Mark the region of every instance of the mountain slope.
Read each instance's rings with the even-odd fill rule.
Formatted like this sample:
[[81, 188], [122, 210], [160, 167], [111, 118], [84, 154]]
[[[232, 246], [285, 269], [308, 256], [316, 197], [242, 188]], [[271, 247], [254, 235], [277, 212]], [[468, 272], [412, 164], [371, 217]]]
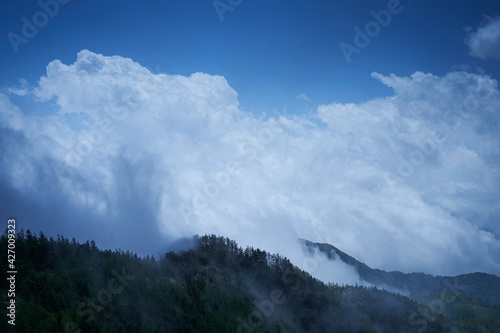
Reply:
[[362, 280], [382, 288], [400, 291], [419, 303], [428, 307], [431, 311], [429, 318], [437, 314], [443, 315], [446, 319], [459, 324], [463, 328], [470, 328], [478, 318], [489, 327], [495, 327], [494, 331], [500, 331], [500, 277], [484, 273], [473, 273], [460, 275], [453, 277], [437, 276], [421, 273], [388, 272], [378, 269], [373, 269], [329, 244], [321, 243], [315, 243], [302, 239], [306, 252], [313, 253], [316, 248], [332, 260], [340, 260], [356, 269]]
[[[406, 297], [374, 288], [326, 285], [300, 270], [283, 257], [252, 248], [241, 249], [235, 242], [225, 238], [213, 236], [195, 237], [194, 248], [177, 253], [168, 252], [158, 260], [151, 257], [141, 258], [127, 251], [100, 251], [92, 241], [83, 244], [60, 237], [56, 240], [44, 236], [20, 232], [16, 240], [16, 266], [19, 273], [16, 283], [16, 332], [375, 332], [419, 332], [423, 328], [428, 332], [439, 332], [454, 325], [438, 315], [433, 321], [422, 322], [421, 314], [430, 311]], [[7, 238], [5, 233], [0, 239], [0, 254], [6, 256]], [[2, 278], [0, 301], [6, 302], [6, 280]], [[0, 324], [0, 331], [7, 332], [12, 328], [3, 319]], [[6, 259], [0, 263], [0, 269], [6, 271]]]
[[494, 275], [483, 273], [474, 273], [459, 275], [454, 277], [442, 276], [434, 276], [422, 273], [404, 273], [396, 271], [388, 272], [378, 269], [374, 269], [348, 255], [332, 245], [323, 243], [314, 243], [306, 240], [302, 240], [305, 246], [310, 249], [316, 248], [327, 255], [331, 259], [337, 258], [356, 269], [362, 280], [378, 286], [386, 286], [403, 291], [408, 291], [411, 297], [415, 297], [421, 293], [430, 291], [441, 292], [453, 292], [455, 295], [464, 294], [485, 302], [491, 305], [500, 307], [500, 278]]

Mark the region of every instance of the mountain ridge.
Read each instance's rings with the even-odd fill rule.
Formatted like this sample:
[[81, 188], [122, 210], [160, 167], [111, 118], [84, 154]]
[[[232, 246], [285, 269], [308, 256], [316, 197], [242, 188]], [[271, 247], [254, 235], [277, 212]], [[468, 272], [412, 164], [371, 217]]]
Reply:
[[[22, 230], [16, 233], [16, 267], [22, 274], [16, 284], [16, 327], [10, 327], [5, 320], [0, 323], [0, 331], [33, 332], [243, 332], [353, 332], [361, 333], [442, 332], [500, 332], [500, 309], [461, 293], [457, 295], [445, 293], [447, 302], [445, 308], [436, 308], [436, 304], [414, 299], [372, 286], [326, 284], [294, 265], [286, 257], [251, 247], [241, 248], [235, 241], [217, 235], [194, 236], [189, 243], [193, 245], [175, 252], [165, 252], [157, 259], [153, 257], [139, 257], [130, 251], [114, 250], [100, 250], [92, 240], [82, 244], [58, 235], [57, 240]], [[6, 230], [0, 238], [0, 256], [5, 256], [8, 242], [11, 237]], [[436, 300], [441, 294], [427, 289], [421, 296]], [[6, 279], [0, 281], [0, 290], [8, 288]], [[7, 301], [7, 293], [0, 293], [0, 302]], [[7, 271], [7, 261], [1, 261], [0, 268]], [[323, 245], [324, 250], [332, 250], [331, 246]], [[307, 243], [312, 251], [314, 243]]]
[[454, 276], [436, 276], [424, 273], [405, 273], [398, 271], [392, 271], [388, 272], [377, 268], [372, 268], [330, 244], [326, 243], [316, 243], [304, 239], [300, 239], [308, 252], [312, 254], [313, 249], [317, 249], [326, 255], [328, 259], [333, 260], [339, 259], [348, 265], [355, 268], [362, 280], [368, 283], [382, 288], [386, 286], [393, 289], [402, 291], [403, 295], [406, 290], [411, 299], [423, 301], [422, 293], [434, 292], [445, 293], [450, 292], [456, 296], [464, 294], [484, 302], [495, 307], [500, 307], [500, 277], [495, 275], [481, 272], [467, 273]]

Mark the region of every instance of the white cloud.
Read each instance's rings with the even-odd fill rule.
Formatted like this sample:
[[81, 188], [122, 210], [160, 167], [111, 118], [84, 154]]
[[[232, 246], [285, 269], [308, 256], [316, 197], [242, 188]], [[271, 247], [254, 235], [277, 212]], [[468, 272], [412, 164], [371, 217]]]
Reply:
[[307, 95], [302, 93], [303, 94], [300, 94], [296, 97], [299, 99], [303, 99], [304, 101], [312, 103], [313, 102]]
[[19, 79], [19, 84], [20, 85], [7, 88], [7, 91], [8, 93], [20, 96], [24, 96], [28, 94], [29, 93], [29, 89], [27, 80], [25, 79]]
[[[499, 216], [499, 160], [498, 133], [500, 96], [496, 81], [486, 76], [455, 71], [442, 77], [417, 72], [410, 77], [385, 76], [375, 73], [374, 77], [395, 90], [395, 95], [359, 104], [321, 104], [313, 116], [275, 116], [262, 120], [238, 110], [237, 94], [223, 77], [197, 73], [188, 77], [152, 73], [131, 60], [117, 56], [108, 57], [81, 50], [75, 63], [67, 66], [56, 60], [50, 63], [35, 92], [40, 101], [56, 100], [59, 113], [39, 118], [15, 107], [5, 95], [1, 96], [0, 133], [15, 133], [8, 144], [1, 140], [3, 175], [19, 190], [50, 201], [52, 193], [65, 193], [68, 207], [84, 207], [105, 217], [106, 223], [124, 223], [123, 233], [133, 234], [138, 226], [125, 223], [131, 209], [129, 202], [143, 200], [156, 223], [155, 229], [172, 237], [209, 233], [220, 234], [234, 239], [244, 246], [251, 245], [287, 255], [299, 265], [305, 260], [297, 237], [329, 243], [372, 266], [388, 270], [423, 271], [435, 274], [453, 274], [470, 271], [500, 272], [500, 240], [493, 223]], [[311, 273], [323, 277], [331, 269], [322, 266]], [[347, 268], [338, 278], [352, 278]], [[51, 181], [49, 187], [43, 187], [42, 179]]]
[[484, 60], [491, 59], [495, 59], [500, 60], [500, 16], [495, 18], [489, 18], [487, 22], [476, 30], [469, 32], [464, 42], [469, 46], [471, 56], [480, 58]]

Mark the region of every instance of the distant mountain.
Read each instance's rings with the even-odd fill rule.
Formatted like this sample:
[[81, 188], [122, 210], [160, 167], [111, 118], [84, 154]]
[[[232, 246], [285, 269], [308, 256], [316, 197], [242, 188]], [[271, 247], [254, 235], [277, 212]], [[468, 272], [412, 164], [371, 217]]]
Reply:
[[418, 299], [422, 294], [430, 292], [450, 292], [455, 295], [464, 294], [485, 302], [491, 305], [500, 307], [500, 277], [491, 274], [481, 273], [473, 273], [460, 275], [452, 277], [446, 276], [434, 276], [422, 273], [404, 273], [396, 271], [388, 272], [378, 269], [374, 269], [348, 255], [332, 245], [324, 243], [314, 243], [306, 240], [302, 240], [308, 249], [312, 249], [316, 248], [327, 255], [331, 259], [339, 259], [345, 263], [355, 268], [360, 276], [361, 279], [371, 284], [382, 287], [388, 287], [392, 290], [399, 290], [404, 294], [405, 292], [409, 293], [410, 297]]
[[477, 273], [464, 274], [452, 277], [448, 276], [434, 276], [422, 273], [404, 273], [396, 271], [388, 272], [378, 269], [373, 269], [331, 245], [323, 243], [314, 243], [306, 240], [302, 240], [306, 250], [311, 253], [316, 249], [322, 252], [332, 260], [340, 260], [356, 269], [361, 279], [370, 284], [393, 291], [397, 291], [426, 306], [450, 320], [457, 320], [461, 318], [476, 318], [480, 316], [493, 316], [495, 322], [500, 323], [500, 277], [491, 274]]

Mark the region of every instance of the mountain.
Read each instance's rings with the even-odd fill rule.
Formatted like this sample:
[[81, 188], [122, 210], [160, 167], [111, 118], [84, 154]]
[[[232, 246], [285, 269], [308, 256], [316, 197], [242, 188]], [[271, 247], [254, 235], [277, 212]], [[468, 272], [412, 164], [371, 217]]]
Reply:
[[434, 276], [422, 273], [404, 273], [396, 271], [388, 272], [378, 269], [373, 269], [331, 245], [323, 243], [315, 243], [301, 239], [307, 252], [312, 253], [317, 249], [325, 254], [331, 260], [339, 260], [355, 268], [362, 280], [370, 284], [393, 291], [397, 291], [408, 296], [412, 299], [450, 320], [471, 319], [479, 317], [490, 318], [496, 325], [500, 325], [500, 277], [493, 275], [479, 272], [454, 276]]
[[[447, 309], [453, 312], [440, 314], [410, 298], [374, 287], [336, 285], [323, 283], [295, 266], [287, 258], [250, 247], [243, 249], [230, 239], [216, 236], [197, 236], [184, 243], [193, 245], [178, 252], [167, 252], [157, 259], [149, 256], [142, 258], [128, 251], [99, 250], [93, 241], [82, 244], [61, 236], [56, 239], [20, 230], [15, 241], [17, 278], [15, 282], [16, 327], [9, 325], [5, 319], [0, 322], [0, 332], [254, 332], [466, 332], [499, 331], [500, 323], [494, 322], [500, 313], [490, 306], [474, 308], [474, 317], [457, 317], [462, 308]], [[0, 282], [0, 301], [6, 304], [9, 284], [4, 277]], [[0, 253], [6, 258], [8, 235], [6, 231], [0, 238]], [[7, 272], [7, 260], [1, 260], [0, 265], [2, 272]]]
[[361, 279], [371, 284], [378, 286], [387, 287], [393, 290], [398, 290], [403, 293], [408, 292], [410, 297], [417, 298], [423, 293], [431, 292], [450, 292], [456, 295], [464, 294], [485, 302], [491, 305], [500, 307], [500, 277], [491, 274], [481, 273], [473, 273], [460, 275], [452, 277], [448, 276], [434, 276], [422, 273], [404, 273], [396, 271], [388, 272], [378, 269], [374, 269], [359, 261], [331, 245], [323, 243], [315, 243], [305, 240], [301, 240], [309, 251], [315, 248], [324, 253], [331, 259], [339, 259], [345, 263], [355, 268], [360, 276]]

